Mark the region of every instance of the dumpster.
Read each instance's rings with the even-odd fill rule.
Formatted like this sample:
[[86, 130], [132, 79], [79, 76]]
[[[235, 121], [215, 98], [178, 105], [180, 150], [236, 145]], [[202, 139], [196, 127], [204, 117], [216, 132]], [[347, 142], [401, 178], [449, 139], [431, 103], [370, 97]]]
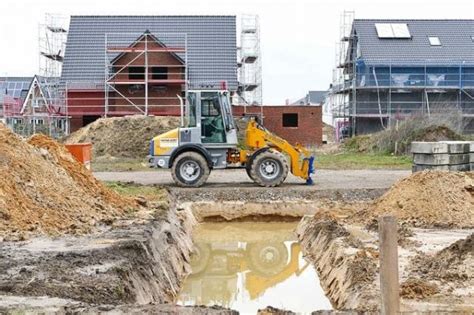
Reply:
[[92, 144], [90, 143], [77, 143], [75, 144], [67, 144], [65, 145], [68, 150], [77, 160], [83, 164], [84, 164], [87, 169], [90, 169], [91, 158], [92, 152]]

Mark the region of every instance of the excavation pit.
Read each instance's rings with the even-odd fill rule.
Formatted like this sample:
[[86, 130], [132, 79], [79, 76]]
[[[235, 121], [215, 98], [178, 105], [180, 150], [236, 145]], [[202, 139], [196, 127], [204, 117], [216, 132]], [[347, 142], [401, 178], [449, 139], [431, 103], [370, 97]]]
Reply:
[[298, 222], [233, 222], [205, 222], [198, 225], [194, 231], [195, 252], [191, 257], [191, 265], [192, 273], [185, 280], [177, 301], [178, 305], [205, 305], [209, 306], [218, 305], [238, 311], [242, 314], [256, 314], [257, 310], [270, 306], [302, 313], [310, 313], [316, 310], [328, 310], [333, 308], [330, 303], [319, 283], [318, 276], [313, 266], [303, 258], [300, 245], [294, 232]]

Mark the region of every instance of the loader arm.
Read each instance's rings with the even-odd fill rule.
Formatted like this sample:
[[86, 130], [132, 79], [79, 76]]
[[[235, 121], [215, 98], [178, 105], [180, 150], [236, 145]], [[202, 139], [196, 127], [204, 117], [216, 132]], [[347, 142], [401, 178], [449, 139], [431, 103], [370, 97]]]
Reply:
[[309, 151], [300, 144], [292, 145], [289, 142], [274, 134], [267, 129], [260, 125], [253, 119], [248, 122], [246, 133], [246, 142], [247, 146], [253, 149], [258, 149], [264, 147], [271, 147], [275, 148], [279, 151], [287, 154], [290, 158], [290, 170], [292, 174], [306, 180], [308, 184], [312, 184], [311, 175], [314, 172], [313, 165], [314, 158]]

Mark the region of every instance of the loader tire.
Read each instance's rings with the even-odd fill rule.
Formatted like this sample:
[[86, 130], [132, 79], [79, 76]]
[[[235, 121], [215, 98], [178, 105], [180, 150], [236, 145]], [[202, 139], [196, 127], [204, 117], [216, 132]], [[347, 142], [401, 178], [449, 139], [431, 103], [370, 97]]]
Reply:
[[204, 157], [200, 154], [196, 152], [184, 152], [179, 155], [174, 161], [171, 171], [173, 179], [176, 184], [181, 187], [199, 187], [203, 185], [207, 180], [210, 173], [210, 169]]
[[254, 181], [254, 182], [263, 187], [273, 187], [281, 185], [287, 177], [289, 169], [287, 159], [281, 152], [274, 150], [267, 150], [257, 155], [254, 160], [250, 168], [250, 176]]

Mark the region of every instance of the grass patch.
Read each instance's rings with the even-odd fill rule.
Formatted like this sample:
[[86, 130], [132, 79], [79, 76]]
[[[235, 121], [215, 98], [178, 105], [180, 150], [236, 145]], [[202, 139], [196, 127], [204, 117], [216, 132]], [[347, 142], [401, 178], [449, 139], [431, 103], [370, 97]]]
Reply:
[[408, 156], [396, 156], [387, 154], [348, 152], [341, 152], [341, 153], [317, 155], [315, 161], [315, 168], [318, 169], [410, 169], [412, 165], [412, 159]]
[[111, 181], [107, 181], [103, 183], [109, 188], [115, 191], [121, 195], [129, 197], [136, 197], [141, 196], [147, 199], [152, 200], [167, 200], [168, 196], [166, 189], [161, 186], [153, 185], [142, 185], [134, 183], [127, 183]]
[[91, 166], [92, 170], [96, 172], [110, 172], [131, 171], [149, 171], [154, 169], [149, 168], [146, 162], [142, 159], [120, 158], [100, 158], [92, 161]]

